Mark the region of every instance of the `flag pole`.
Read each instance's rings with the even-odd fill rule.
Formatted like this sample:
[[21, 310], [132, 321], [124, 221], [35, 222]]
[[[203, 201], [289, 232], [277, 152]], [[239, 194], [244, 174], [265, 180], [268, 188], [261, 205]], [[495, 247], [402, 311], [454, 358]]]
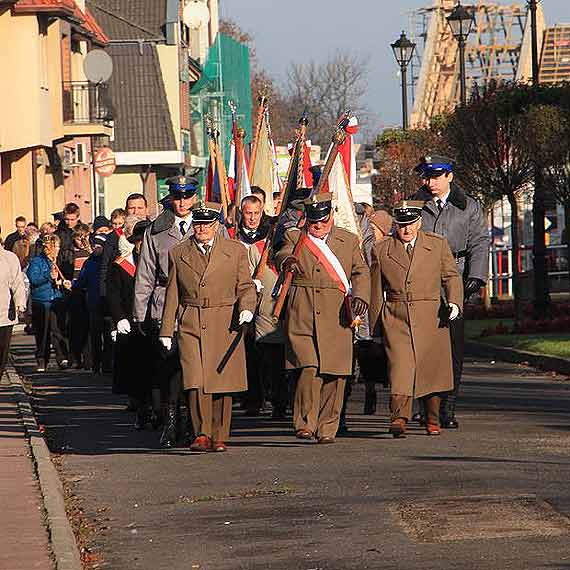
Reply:
[[[332, 138], [332, 146], [329, 153], [315, 192], [317, 194], [324, 192], [325, 185], [339, 152], [339, 148], [346, 138], [347, 135], [346, 130], [350, 117], [350, 111], [346, 111], [341, 118], [338, 123]], [[284, 277], [282, 286], [275, 304], [273, 312], [273, 318], [276, 322], [279, 318], [285, 302], [293, 278], [293, 274], [290, 270]], [[306, 226], [301, 231], [301, 235], [294, 249], [292, 255], [298, 258], [306, 239]]]

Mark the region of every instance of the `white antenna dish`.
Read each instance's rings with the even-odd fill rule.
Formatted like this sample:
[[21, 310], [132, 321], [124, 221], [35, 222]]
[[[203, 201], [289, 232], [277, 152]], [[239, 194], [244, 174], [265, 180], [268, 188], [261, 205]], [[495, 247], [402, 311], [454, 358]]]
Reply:
[[210, 20], [210, 13], [207, 5], [205, 2], [198, 0], [192, 0], [187, 3], [183, 10], [182, 18], [185, 25], [193, 29], [198, 29], [207, 26]]
[[85, 75], [90, 82], [95, 83], [103, 83], [108, 81], [112, 74], [113, 70], [113, 63], [111, 58], [108, 53], [101, 49], [95, 49], [88, 52], [83, 63], [83, 68]]

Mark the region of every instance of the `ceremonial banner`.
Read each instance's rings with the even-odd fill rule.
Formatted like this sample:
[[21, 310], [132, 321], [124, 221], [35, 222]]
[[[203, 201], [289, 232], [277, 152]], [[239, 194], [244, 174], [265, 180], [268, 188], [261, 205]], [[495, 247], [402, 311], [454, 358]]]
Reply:
[[251, 175], [251, 185], [258, 186], [266, 192], [265, 213], [270, 216], [274, 216], [273, 192], [280, 189], [274, 190], [275, 168], [273, 157], [273, 144], [269, 137], [269, 133], [267, 121], [267, 115], [263, 114], [262, 119], [262, 123], [259, 130], [259, 139], [257, 142], [257, 151], [256, 158]]
[[335, 225], [353, 233], [360, 237], [360, 229], [355, 211], [352, 193], [351, 189], [356, 185], [356, 158], [353, 140], [353, 136], [358, 130], [358, 125], [356, 117], [352, 117], [346, 129], [347, 136], [343, 143], [339, 146], [339, 151], [332, 168], [326, 184], [328, 188], [325, 187], [323, 191], [330, 191], [333, 195], [333, 208], [335, 212]]

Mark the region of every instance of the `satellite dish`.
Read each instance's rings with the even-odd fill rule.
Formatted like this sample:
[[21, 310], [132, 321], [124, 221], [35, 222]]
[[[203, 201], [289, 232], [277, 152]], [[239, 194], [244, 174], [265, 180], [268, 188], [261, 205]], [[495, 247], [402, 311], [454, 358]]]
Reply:
[[88, 52], [83, 63], [83, 68], [85, 75], [90, 82], [97, 84], [107, 82], [111, 76], [113, 71], [113, 63], [111, 58], [108, 53], [101, 49], [95, 49]]
[[198, 29], [207, 25], [210, 20], [210, 14], [208, 6], [205, 2], [198, 0], [191, 0], [184, 8], [182, 17], [184, 24], [193, 29]]

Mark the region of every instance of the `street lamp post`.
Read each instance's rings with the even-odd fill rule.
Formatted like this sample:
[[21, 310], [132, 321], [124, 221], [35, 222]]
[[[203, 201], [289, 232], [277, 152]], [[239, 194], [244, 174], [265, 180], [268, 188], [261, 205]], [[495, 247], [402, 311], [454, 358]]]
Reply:
[[[545, 222], [546, 212], [544, 183], [542, 170], [539, 164], [535, 164], [533, 207], [532, 211], [533, 223], [533, 254], [534, 276], [533, 290], [534, 296], [533, 313], [536, 318], [546, 318], [550, 302], [548, 270], [546, 261]], [[537, 17], [538, 0], [527, 0], [531, 21], [532, 83], [535, 88], [539, 86], [539, 67]]]
[[413, 55], [416, 45], [407, 38], [403, 30], [398, 40], [390, 45], [393, 51], [397, 62], [400, 66], [402, 86], [402, 102], [403, 124], [403, 130], [407, 130], [409, 124], [408, 117], [408, 106], [407, 83], [407, 68]]
[[467, 101], [466, 84], [465, 57], [465, 48], [467, 39], [471, 31], [474, 21], [474, 16], [472, 11], [463, 6], [459, 0], [452, 12], [446, 19], [449, 24], [453, 35], [458, 42], [459, 46], [460, 80], [460, 101], [462, 106], [465, 106]]

